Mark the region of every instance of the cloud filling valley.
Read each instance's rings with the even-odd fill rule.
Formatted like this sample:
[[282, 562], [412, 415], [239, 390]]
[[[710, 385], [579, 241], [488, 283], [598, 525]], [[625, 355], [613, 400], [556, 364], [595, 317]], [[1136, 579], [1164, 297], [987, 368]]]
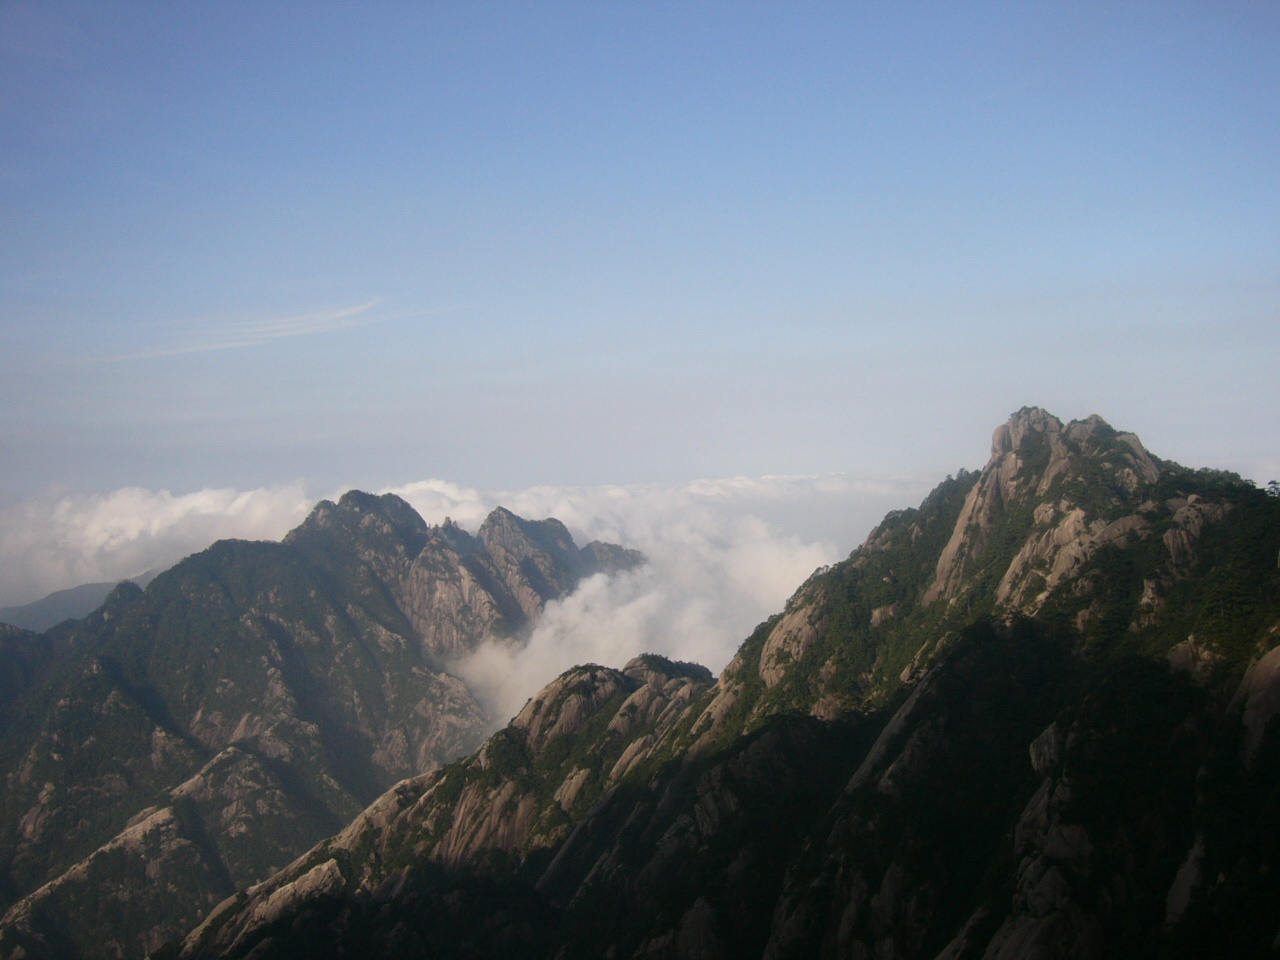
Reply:
[[[916, 504], [928, 487], [915, 479], [870, 480], [845, 474], [813, 477], [743, 477], [669, 484], [535, 487], [511, 491], [483, 491], [436, 478], [385, 489], [405, 498], [432, 525], [449, 518], [473, 532], [498, 504], [532, 520], [555, 516], [567, 525], [580, 547], [595, 538], [641, 550], [650, 560], [644, 567], [615, 577], [590, 577], [570, 596], [550, 604], [526, 643], [487, 642], [453, 669], [468, 682], [498, 720], [507, 718], [547, 681], [574, 664], [592, 662], [619, 667], [636, 654], [652, 652], [721, 669], [756, 624], [781, 609], [788, 596], [818, 567], [845, 557], [888, 510]], [[123, 579], [169, 564], [222, 538], [278, 539], [303, 520], [317, 499], [301, 484], [247, 490], [209, 489], [183, 494], [129, 487], [103, 494], [34, 498], [0, 509], [0, 604], [26, 603], [52, 591], [85, 583]]]

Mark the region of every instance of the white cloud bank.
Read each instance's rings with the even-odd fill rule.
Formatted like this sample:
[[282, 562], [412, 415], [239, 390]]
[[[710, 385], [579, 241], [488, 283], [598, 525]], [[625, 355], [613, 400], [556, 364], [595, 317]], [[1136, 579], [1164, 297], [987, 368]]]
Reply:
[[[555, 516], [567, 525], [580, 545], [597, 538], [642, 550], [651, 561], [643, 569], [614, 578], [591, 577], [570, 597], [550, 605], [528, 643], [519, 647], [490, 643], [456, 668], [499, 717], [507, 717], [548, 680], [574, 664], [591, 661], [617, 667], [639, 653], [654, 652], [720, 669], [756, 624], [781, 608], [789, 595], [817, 567], [845, 557], [887, 510], [917, 504], [930, 485], [914, 480], [875, 481], [836, 474], [832, 476], [740, 478], [632, 486], [538, 487], [513, 491], [481, 491], [440, 480], [427, 480], [390, 489], [410, 502], [431, 524], [450, 518], [473, 531], [498, 504], [532, 520]], [[277, 539], [303, 519], [316, 499], [300, 484], [247, 491], [205, 490], [183, 495], [131, 487], [106, 494], [37, 499], [0, 509], [0, 605], [28, 602], [56, 589], [135, 575], [149, 568], [166, 565], [221, 538]]]
[[177, 496], [169, 491], [130, 487], [102, 494], [34, 498], [0, 509], [0, 605], [15, 605], [33, 601], [53, 591], [85, 583], [102, 582], [134, 577], [150, 569], [165, 567], [221, 538], [278, 539], [304, 518], [312, 503], [302, 484], [252, 490], [208, 489]]
[[454, 668], [500, 718], [510, 716], [547, 681], [577, 663], [594, 662], [617, 667], [644, 651], [699, 662], [718, 672], [757, 623], [781, 609], [787, 598], [816, 568], [844, 557], [888, 510], [914, 504], [927, 492], [927, 484], [908, 481], [875, 481], [839, 476], [738, 478], [661, 485], [533, 488], [493, 495], [434, 480], [394, 489], [432, 523], [449, 517], [472, 530], [497, 502], [528, 518], [556, 517], [567, 525], [580, 545], [596, 538], [640, 549], [650, 560], [642, 570], [614, 578], [593, 577], [565, 600], [550, 604], [526, 645], [489, 643]]

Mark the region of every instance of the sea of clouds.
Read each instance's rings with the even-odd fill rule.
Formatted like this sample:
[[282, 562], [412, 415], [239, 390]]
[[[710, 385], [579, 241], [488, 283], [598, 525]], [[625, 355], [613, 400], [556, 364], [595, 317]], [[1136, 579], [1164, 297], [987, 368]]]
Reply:
[[[642, 550], [650, 563], [617, 577], [593, 576], [569, 597], [549, 605], [530, 638], [521, 645], [490, 643], [454, 667], [498, 717], [508, 717], [545, 683], [570, 666], [588, 661], [617, 667], [641, 652], [653, 652], [721, 669], [756, 624], [781, 609], [787, 598], [816, 568], [847, 556], [887, 511], [917, 504], [929, 485], [914, 479], [877, 480], [844, 475], [736, 478], [664, 484], [530, 488], [511, 491], [485, 491], [433, 479], [391, 488], [432, 524], [448, 518], [473, 531], [498, 504], [530, 519], [559, 518], [582, 546], [594, 538]], [[103, 494], [35, 498], [0, 509], [0, 605], [24, 603], [56, 590], [84, 583], [117, 580], [169, 565], [221, 538], [278, 539], [303, 520], [318, 498], [298, 484], [252, 490], [212, 489], [183, 494], [129, 487]]]

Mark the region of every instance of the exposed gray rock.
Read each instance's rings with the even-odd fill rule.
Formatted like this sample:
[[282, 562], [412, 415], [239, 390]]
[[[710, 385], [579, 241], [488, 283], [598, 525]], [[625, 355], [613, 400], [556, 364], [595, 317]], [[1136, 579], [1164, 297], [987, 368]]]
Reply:
[[1213, 675], [1214, 669], [1223, 660], [1220, 655], [1191, 636], [1171, 648], [1166, 657], [1172, 669], [1190, 676], [1196, 683], [1203, 686], [1209, 682]]
[[822, 624], [811, 622], [812, 608], [805, 606], [790, 610], [781, 619], [771, 632], [761, 655], [759, 672], [767, 687], [772, 687], [785, 675], [790, 665], [804, 658], [807, 652], [819, 635]]
[[1182, 919], [1203, 879], [1202, 871], [1206, 850], [1205, 842], [1203, 836], [1198, 836], [1178, 871], [1166, 897], [1166, 910], [1165, 927], [1171, 927]]
[[1230, 508], [1228, 504], [1206, 503], [1194, 494], [1184, 500], [1171, 500], [1165, 505], [1173, 510], [1172, 525], [1162, 537], [1169, 554], [1171, 568], [1176, 574], [1184, 576], [1189, 573], [1196, 556], [1195, 545], [1206, 524], [1220, 520], [1224, 517]]
[[1061, 763], [1066, 742], [1066, 733], [1056, 721], [1046, 728], [1030, 745], [1029, 752], [1033, 769], [1039, 774], [1047, 775]]
[[1280, 711], [1280, 646], [1271, 650], [1255, 663], [1251, 665], [1234, 696], [1232, 706], [1240, 710], [1240, 716], [1245, 728], [1245, 734], [1241, 749], [1241, 757], [1248, 764], [1252, 764], [1268, 734], [1275, 735], [1276, 731], [1269, 730], [1273, 719]]
[[[620, 775], [615, 757], [641, 742], [658, 743], [665, 727], [712, 679], [706, 669], [647, 656], [633, 660], [621, 671], [590, 665], [569, 670], [534, 697], [508, 727], [491, 738], [475, 756], [456, 767], [406, 780], [378, 799], [349, 826], [268, 881], [248, 890], [245, 901], [220, 908], [217, 918], [194, 930], [184, 943], [183, 955], [214, 956], [251, 942], [264, 923], [281, 915], [285, 906], [295, 911], [308, 900], [328, 896], [339, 887], [363, 898], [404, 880], [416, 865], [431, 863], [450, 869], [486, 862], [498, 854], [520, 857], [565, 840], [565, 810], [582, 809], [587, 791], [597, 800]], [[594, 724], [616, 736], [614, 745], [586, 756], [586, 767], [574, 763], [549, 771], [550, 783], [529, 780], [540, 755]], [[704, 934], [694, 914], [679, 942], [692, 943]], [[379, 850], [377, 859], [352, 860], [353, 851]], [[643, 747], [623, 768], [631, 769], [644, 755]], [[708, 805], [703, 816], [717, 817], [716, 809]], [[637, 740], [628, 739], [640, 731], [650, 731]], [[539, 798], [550, 796], [549, 807]]]

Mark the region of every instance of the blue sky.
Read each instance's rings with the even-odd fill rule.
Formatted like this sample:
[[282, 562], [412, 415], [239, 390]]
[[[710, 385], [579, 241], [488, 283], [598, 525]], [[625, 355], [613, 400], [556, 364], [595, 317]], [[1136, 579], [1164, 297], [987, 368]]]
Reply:
[[1168, 459], [1238, 470], [1264, 483], [1280, 466], [1280, 4], [901, 3], [77, 3], [1, 1], [0, 42], [0, 507], [58, 493], [95, 494], [130, 486], [179, 492], [292, 484], [377, 489], [434, 477], [487, 488], [673, 482], [712, 477], [839, 473], [935, 478], [985, 462], [990, 431], [1022, 404], [1042, 405], [1067, 420], [1099, 413]]

